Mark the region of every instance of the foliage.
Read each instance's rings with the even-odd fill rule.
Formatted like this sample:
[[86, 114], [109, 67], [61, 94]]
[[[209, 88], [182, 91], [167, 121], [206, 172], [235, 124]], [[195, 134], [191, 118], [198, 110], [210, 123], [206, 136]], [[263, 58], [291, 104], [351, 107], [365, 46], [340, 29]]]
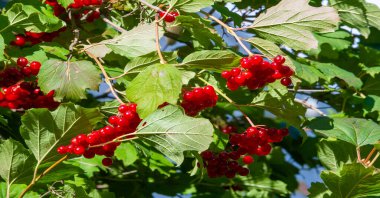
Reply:
[[[155, 197], [155, 193], [168, 196], [189, 195], [193, 197], [288, 197], [300, 187], [295, 175], [303, 172], [305, 167], [320, 171], [321, 181], [308, 185], [308, 197], [380, 197], [379, 176], [380, 103], [380, 7], [362, 0], [329, 0], [324, 7], [321, 0], [112, 0], [92, 4], [70, 0], [29, 1], [13, 0], [4, 6], [0, 15], [0, 141], [0, 197]], [[211, 178], [206, 165], [204, 151], [212, 151], [214, 155], [237, 150], [240, 145], [232, 145], [233, 135], [224, 134], [229, 125], [238, 132], [247, 131], [251, 125], [261, 128], [288, 128], [291, 134], [280, 141], [271, 141], [271, 154], [264, 156], [254, 155], [254, 163], [244, 165], [250, 172], [245, 176]], [[239, 66], [243, 57], [258, 55], [273, 63], [281, 54], [286, 60], [283, 64], [293, 69], [292, 86], [284, 86], [277, 82], [270, 83], [263, 88], [250, 90], [244, 86], [232, 92], [221, 74]], [[89, 147], [105, 147], [109, 142], [120, 144], [112, 155], [113, 165], [105, 167], [104, 158], [97, 156], [86, 157], [70, 154], [60, 155], [57, 151], [61, 146], [72, 143], [72, 138], [112, 126], [117, 126], [111, 118], [121, 114], [129, 116], [119, 103], [137, 104], [138, 121], [134, 129], [111, 139], [102, 140], [102, 145], [85, 145]], [[36, 88], [29, 92], [35, 99], [42, 91], [61, 104], [56, 108], [14, 108], [13, 90], [2, 84], [17, 77], [4, 75], [11, 67], [25, 74], [22, 78], [16, 80], [16, 87], [26, 86], [22, 81], [29, 82]], [[217, 105], [202, 111], [197, 116], [191, 116], [181, 107], [189, 90], [212, 85], [218, 95]], [[19, 56], [42, 63], [38, 75], [25, 75], [26, 68], [17, 63]], [[31, 96], [24, 96], [20, 99], [27, 105]], [[38, 107], [47, 107], [41, 102]]]

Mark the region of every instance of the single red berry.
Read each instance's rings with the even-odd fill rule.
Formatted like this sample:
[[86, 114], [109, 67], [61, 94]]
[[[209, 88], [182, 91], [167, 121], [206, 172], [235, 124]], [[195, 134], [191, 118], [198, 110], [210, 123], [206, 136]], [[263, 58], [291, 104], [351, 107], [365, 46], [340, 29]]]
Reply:
[[22, 35], [16, 35], [15, 40], [13, 42], [14, 45], [19, 46], [21, 47], [25, 45], [26, 41], [26, 38]]
[[129, 109], [127, 105], [126, 104], [122, 104], [118, 107], [118, 111], [121, 113], [124, 113]]
[[212, 158], [213, 154], [211, 151], [203, 151], [201, 154], [202, 158], [206, 160], [208, 160]]
[[67, 152], [67, 147], [65, 146], [61, 146], [57, 148], [57, 152], [60, 154], [66, 154]]
[[24, 57], [19, 57], [17, 60], [17, 65], [21, 67], [26, 67], [28, 63], [28, 60]]
[[108, 120], [109, 123], [113, 125], [117, 125], [118, 123], [119, 118], [116, 116], [110, 116]]
[[243, 157], [243, 160], [242, 158], [243, 163], [248, 165], [254, 162], [254, 160], [252, 156], [248, 155], [247, 155]]
[[285, 62], [285, 58], [283, 56], [279, 55], [274, 58], [274, 62], [275, 62], [281, 65]]
[[111, 158], [105, 158], [102, 160], [102, 164], [105, 166], [111, 166], [113, 162]]
[[240, 64], [242, 67], [246, 69], [250, 69], [252, 66], [251, 61], [250, 63], [250, 58], [249, 57], [245, 57], [240, 60]]
[[87, 147], [88, 145], [88, 140], [87, 135], [83, 134], [81, 134], [76, 137], [76, 142], [80, 145]]
[[41, 63], [36, 61], [34, 61], [30, 63], [30, 67], [32, 72], [32, 75], [37, 75], [39, 72], [41, 67]]
[[236, 76], [235, 77], [239, 75], [240, 75], [241, 71], [241, 69], [239, 68], [233, 68], [231, 71], [232, 76]]
[[75, 147], [73, 152], [75, 153], [73, 154], [79, 155], [83, 155], [85, 151], [85, 147], [81, 146], [77, 146]]
[[240, 167], [238, 171], [239, 175], [243, 176], [247, 176], [249, 173], [249, 169], [247, 168], [241, 167], [241, 169]]
[[85, 158], [90, 159], [95, 157], [95, 152], [91, 149], [87, 150], [86, 150], [83, 155]]
[[263, 58], [262, 57], [258, 55], [253, 55], [255, 56], [250, 57], [250, 62], [253, 67], [259, 66], [263, 61]]
[[236, 174], [236, 172], [231, 170], [229, 172], [228, 170], [225, 174], [226, 177], [229, 178], [234, 178]]
[[221, 75], [224, 79], [227, 79], [231, 77], [231, 72], [229, 71], [223, 71]]
[[284, 77], [286, 78], [282, 78], [281, 81], [280, 81], [283, 86], [288, 86], [292, 84], [292, 80], [288, 77]]
[[242, 76], [247, 80], [251, 78], [253, 76], [251, 72], [249, 71], [244, 71], [243, 73], [242, 71]]

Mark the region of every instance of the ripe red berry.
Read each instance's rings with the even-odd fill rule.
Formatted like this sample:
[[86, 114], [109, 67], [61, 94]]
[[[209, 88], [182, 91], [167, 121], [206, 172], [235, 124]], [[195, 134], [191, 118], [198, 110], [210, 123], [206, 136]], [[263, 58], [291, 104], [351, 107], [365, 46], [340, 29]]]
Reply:
[[25, 37], [22, 35], [16, 35], [15, 40], [13, 42], [14, 45], [19, 46], [21, 47], [25, 45], [26, 41]]
[[83, 155], [85, 158], [90, 159], [95, 157], [95, 152], [93, 150], [89, 149], [90, 150], [86, 150]]
[[263, 58], [262, 57], [258, 55], [253, 55], [255, 56], [250, 57], [250, 62], [253, 67], [257, 67], [258, 66], [263, 62]]
[[118, 111], [121, 113], [124, 113], [129, 109], [127, 105], [126, 104], [122, 104], [118, 107]]
[[247, 176], [249, 173], [249, 169], [245, 168], [242, 167], [241, 169], [240, 167], [238, 171], [239, 175], [243, 176]]
[[279, 55], [274, 58], [274, 62], [278, 63], [279, 65], [283, 65], [281, 64], [285, 63], [285, 58], [283, 56]]
[[24, 57], [19, 57], [17, 60], [17, 65], [21, 67], [26, 67], [28, 63], [28, 60]]
[[111, 166], [113, 162], [111, 158], [105, 158], [102, 160], [102, 164], [105, 166]]
[[223, 78], [227, 79], [231, 77], [231, 72], [229, 71], [223, 71], [221, 75], [222, 75]]
[[73, 151], [75, 153], [73, 154], [79, 155], [83, 155], [85, 151], [85, 147], [81, 146], [76, 146]]
[[36, 61], [34, 61], [30, 63], [30, 67], [32, 75], [37, 75], [39, 72], [41, 67], [41, 63]]
[[252, 63], [250, 62], [250, 58], [249, 57], [245, 57], [240, 60], [240, 64], [243, 68], [248, 69], [250, 69], [252, 67]]
[[242, 160], [244, 164], [250, 165], [249, 164], [253, 163], [254, 160], [252, 156], [248, 155], [247, 155], [245, 156], [244, 156]]
[[288, 77], [283, 78], [281, 80], [281, 84], [284, 86], [288, 86], [292, 84], [292, 82], [290, 78]]
[[57, 148], [57, 152], [60, 154], [66, 154], [67, 152], [67, 148], [65, 146], [61, 146]]

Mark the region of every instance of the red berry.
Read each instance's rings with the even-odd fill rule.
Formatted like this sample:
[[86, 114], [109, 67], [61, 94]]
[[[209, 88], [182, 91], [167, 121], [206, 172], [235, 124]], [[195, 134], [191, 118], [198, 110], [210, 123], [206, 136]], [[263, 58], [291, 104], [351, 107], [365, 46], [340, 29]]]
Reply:
[[284, 77], [286, 78], [281, 79], [281, 81], [280, 81], [283, 86], [288, 86], [292, 84], [292, 82], [290, 78], [288, 77]]
[[57, 152], [60, 154], [66, 154], [67, 152], [67, 148], [65, 146], [61, 146], [57, 148]]
[[126, 104], [122, 104], [118, 107], [118, 111], [121, 113], [124, 113], [129, 109], [127, 105]]
[[251, 57], [250, 60], [252, 66], [254, 67], [258, 66], [263, 62], [263, 58], [262, 57], [258, 55], [255, 55]]
[[248, 69], [249, 69], [253, 66], [252, 65], [250, 61], [250, 58], [246, 57], [245, 57], [240, 60], [240, 64], [243, 68]]
[[34, 61], [30, 63], [30, 67], [31, 69], [32, 75], [37, 75], [39, 72], [41, 67], [41, 63], [36, 61]]
[[85, 151], [85, 147], [81, 146], [76, 146], [73, 151], [75, 153], [73, 154], [79, 155], [83, 155]]
[[285, 63], [285, 58], [283, 56], [279, 55], [274, 58], [274, 62], [278, 63], [279, 65], [283, 65], [281, 64]]
[[26, 41], [25, 37], [22, 35], [16, 35], [15, 40], [13, 42], [14, 45], [19, 46], [21, 47], [25, 45]]
[[239, 175], [243, 176], [247, 176], [249, 173], [249, 169], [245, 168], [244, 169], [243, 167], [238, 170]]
[[223, 78], [227, 79], [231, 77], [231, 72], [229, 71], [223, 71], [221, 75]]
[[24, 57], [19, 57], [17, 60], [17, 65], [21, 67], [26, 67], [28, 63], [28, 60]]
[[111, 158], [105, 158], [102, 160], [102, 164], [105, 166], [111, 166], [113, 162]]
[[247, 155], [245, 156], [244, 156], [242, 160], [244, 164], [250, 165], [249, 164], [253, 163], [254, 160], [252, 156], [248, 155]]
[[233, 68], [231, 71], [232, 76], [236, 77], [236, 76], [240, 75], [241, 71], [241, 69], [239, 68]]
[[117, 125], [118, 123], [119, 118], [116, 116], [110, 116], [108, 120], [109, 123], [113, 125]]
[[95, 152], [93, 150], [89, 149], [90, 150], [85, 151], [83, 155], [85, 158], [90, 159], [95, 157]]

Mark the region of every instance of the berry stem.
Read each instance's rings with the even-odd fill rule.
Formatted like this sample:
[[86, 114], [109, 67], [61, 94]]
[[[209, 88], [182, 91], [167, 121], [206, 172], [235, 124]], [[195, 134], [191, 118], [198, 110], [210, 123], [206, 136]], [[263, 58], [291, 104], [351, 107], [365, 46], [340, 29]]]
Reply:
[[235, 38], [241, 47], [246, 51], [249, 56], [253, 56], [254, 54], [245, 46], [240, 37], [236, 34], [232, 28], [217, 18], [210, 14], [206, 12], [202, 11], [199, 11], [203, 14], [206, 15], [207, 18], [211, 18], [212, 19], [226, 29], [228, 33], [235, 37]]
[[100, 16], [102, 20], [116, 30], [121, 33], [126, 33], [127, 31], [121, 27], [117, 25], [104, 16], [102, 15]]
[[366, 163], [370, 160], [371, 156], [373, 155], [376, 150], [376, 148], [373, 148], [370, 152], [366, 158], [363, 163], [365, 164]]
[[[218, 88], [213, 86], [216, 92], [224, 98], [231, 104], [237, 108], [243, 115], [247, 121], [248, 121], [251, 126], [255, 127], [254, 123], [252, 121], [244, 112], [240, 107], [238, 104], [237, 104], [230, 98], [226, 95]], [[197, 78], [206, 84], [212, 86], [211, 84], [201, 77], [197, 76], [199, 77]]]
[[87, 51], [85, 52], [92, 58], [93, 58], [101, 70], [104, 76], [106, 84], [108, 85], [112, 93], [118, 101], [120, 104], [124, 104], [124, 103], [118, 96], [115, 90], [116, 89], [114, 89], [109, 77], [100, 61], [99, 60], [96, 56]]
[[369, 167], [371, 167], [376, 161], [380, 155], [380, 151], [379, 153], [378, 151], [376, 155], [372, 161], [368, 166]]
[[156, 43], [156, 47], [158, 55], [159, 55], [160, 61], [161, 64], [165, 64], [167, 63], [163, 56], [163, 54], [162, 54], [160, 45], [159, 40], [159, 16], [160, 15], [156, 14], [155, 19], [155, 27]]
[[304, 106], [313, 110], [320, 114], [322, 116], [326, 116], [326, 114], [324, 113], [316, 107], [308, 103], [307, 102], [306, 100], [302, 100], [295, 98], [294, 101], [303, 105]]
[[49, 172], [58, 165], [62, 162], [68, 158], [68, 155], [66, 155], [60, 159], [53, 164], [49, 167], [42, 173], [37, 177], [32, 179], [31, 183], [23, 190], [19, 197], [20, 198], [24, 197], [25, 194], [32, 188], [35, 183]]

